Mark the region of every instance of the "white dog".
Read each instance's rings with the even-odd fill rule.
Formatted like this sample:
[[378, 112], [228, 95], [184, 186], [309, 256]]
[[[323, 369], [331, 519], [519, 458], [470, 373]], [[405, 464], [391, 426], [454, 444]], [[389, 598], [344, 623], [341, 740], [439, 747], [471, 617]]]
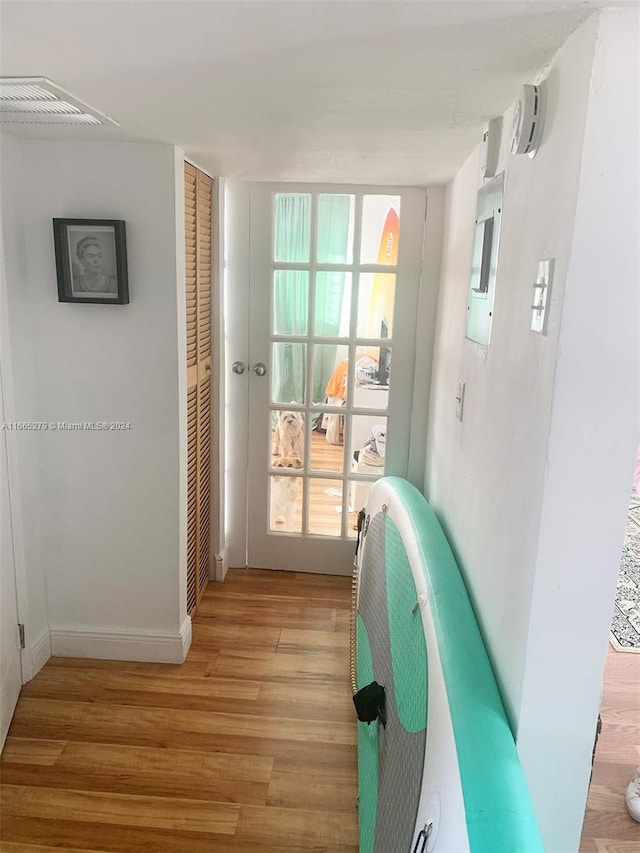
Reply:
[[[280, 527], [288, 531], [294, 531], [294, 514], [296, 509], [300, 481], [300, 477], [284, 476], [272, 476], [271, 481], [270, 508], [271, 512], [271, 530]], [[277, 456], [273, 461], [273, 467], [300, 470], [303, 466], [301, 458], [294, 456]]]
[[274, 432], [274, 437], [272, 451], [273, 456], [278, 456], [303, 459], [304, 453], [304, 421], [301, 413], [294, 411], [281, 411], [278, 415], [278, 420]]

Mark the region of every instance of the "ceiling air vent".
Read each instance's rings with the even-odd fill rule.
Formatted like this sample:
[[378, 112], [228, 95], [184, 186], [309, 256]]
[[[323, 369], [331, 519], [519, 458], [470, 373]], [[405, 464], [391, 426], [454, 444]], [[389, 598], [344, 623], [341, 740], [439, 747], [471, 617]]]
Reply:
[[0, 77], [0, 124], [75, 125], [97, 125], [110, 124], [118, 126], [118, 122], [89, 106], [44, 77], [26, 77], [18, 78]]

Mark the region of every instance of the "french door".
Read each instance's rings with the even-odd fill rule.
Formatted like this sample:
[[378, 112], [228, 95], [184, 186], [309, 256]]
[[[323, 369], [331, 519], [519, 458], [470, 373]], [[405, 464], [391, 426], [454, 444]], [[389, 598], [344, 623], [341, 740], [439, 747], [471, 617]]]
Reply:
[[245, 381], [248, 395], [247, 488], [247, 566], [344, 574], [350, 573], [357, 530], [357, 515], [373, 482], [385, 473], [404, 476], [407, 472], [416, 329], [426, 197], [424, 190], [338, 186], [252, 184], [250, 192], [250, 229], [249, 356], [245, 374], [230, 374], [229, 382]]

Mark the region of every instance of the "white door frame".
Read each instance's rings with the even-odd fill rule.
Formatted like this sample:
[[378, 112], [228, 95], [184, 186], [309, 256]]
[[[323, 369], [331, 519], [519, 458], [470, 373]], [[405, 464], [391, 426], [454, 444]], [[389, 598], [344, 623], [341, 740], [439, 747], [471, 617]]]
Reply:
[[[262, 236], [251, 230], [257, 206], [263, 206], [260, 215], [270, 217], [270, 201], [273, 190], [303, 192], [368, 192], [402, 196], [401, 248], [396, 271], [399, 277], [420, 282], [425, 225], [425, 189], [411, 188], [307, 184], [251, 184], [240, 182], [227, 182], [225, 196], [225, 289], [227, 342], [227, 367], [225, 381], [227, 392], [227, 518], [226, 531], [230, 548], [230, 564], [237, 567], [247, 565], [246, 533], [247, 515], [247, 458], [251, 450], [246, 420], [249, 393], [268, 400], [268, 382], [255, 377], [251, 369], [256, 361], [269, 361], [264, 340], [257, 345], [256, 321], [262, 324], [270, 309], [268, 288], [259, 289], [259, 304], [253, 303], [249, 314], [248, 283], [250, 277], [264, 276], [264, 250], [249, 252], [248, 236], [269, 241], [269, 229], [261, 228]], [[396, 436], [405, 436], [404, 440], [390, 443], [387, 449], [387, 472], [410, 477], [421, 486], [423, 473], [418, 460], [423, 456], [426, 443], [426, 414], [437, 287], [429, 287], [430, 297], [424, 300], [417, 285], [413, 297], [397, 304], [394, 322], [393, 367], [396, 376], [405, 375], [407, 391], [401, 396], [398, 380], [391, 385], [389, 408]], [[348, 574], [351, 567], [354, 541], [341, 542], [341, 559], [336, 559], [336, 541], [314, 538], [315, 568], [302, 560], [296, 569]], [[283, 535], [272, 535], [267, 538], [271, 546], [265, 563], [274, 567], [281, 565]], [[251, 485], [251, 491], [261, 489], [266, 496], [267, 470], [266, 463]], [[402, 329], [408, 330], [412, 340], [417, 329], [424, 336], [419, 345], [404, 346], [401, 340]], [[233, 361], [242, 361], [246, 372], [239, 377], [230, 372]], [[250, 352], [247, 316], [252, 320], [251, 340], [254, 351]], [[426, 358], [427, 364], [422, 363], [416, 375], [416, 354]], [[419, 399], [419, 418], [412, 404], [416, 391]], [[252, 517], [250, 531], [265, 520]], [[436, 204], [437, 212], [441, 217], [441, 205]], [[415, 441], [419, 449], [417, 453], [412, 449]]]

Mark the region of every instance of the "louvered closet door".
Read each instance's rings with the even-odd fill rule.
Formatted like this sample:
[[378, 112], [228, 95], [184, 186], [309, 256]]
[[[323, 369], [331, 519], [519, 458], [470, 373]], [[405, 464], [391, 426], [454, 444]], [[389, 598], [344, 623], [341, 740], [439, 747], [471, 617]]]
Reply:
[[197, 333], [198, 365], [198, 529], [198, 577], [199, 597], [203, 593], [210, 576], [210, 505], [211, 485], [210, 481], [211, 467], [210, 462], [211, 440], [211, 291], [212, 217], [212, 180], [199, 170], [197, 180]]
[[185, 169], [186, 312], [187, 330], [188, 511], [187, 528], [187, 607], [189, 614], [194, 611], [208, 582], [210, 570], [211, 422], [211, 281], [212, 259], [212, 201], [213, 181], [187, 162]]

